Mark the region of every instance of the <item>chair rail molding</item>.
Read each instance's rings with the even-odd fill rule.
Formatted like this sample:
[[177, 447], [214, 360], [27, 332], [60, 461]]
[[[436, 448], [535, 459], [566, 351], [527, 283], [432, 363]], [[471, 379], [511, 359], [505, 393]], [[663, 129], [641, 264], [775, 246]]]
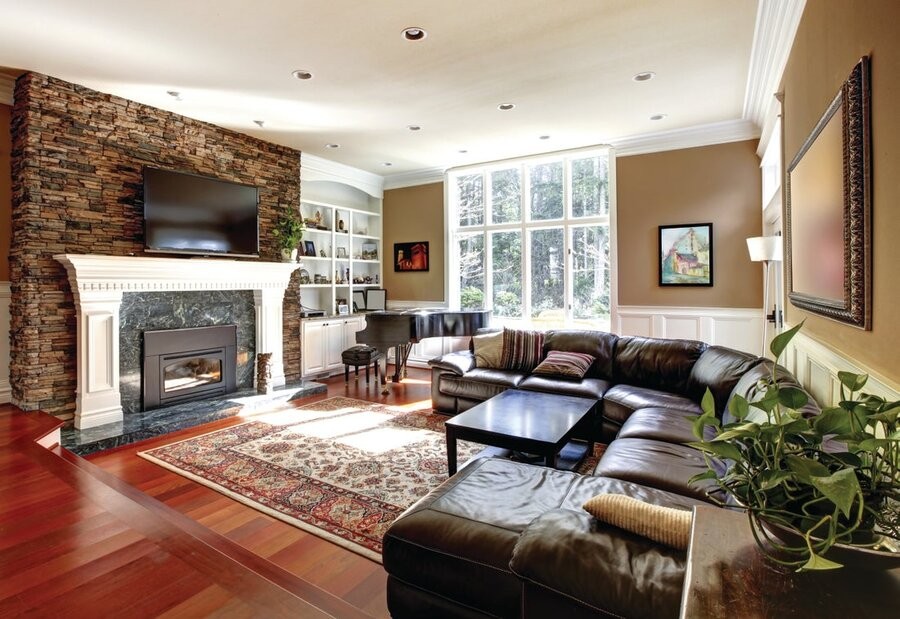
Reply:
[[[795, 335], [785, 352], [783, 363], [797, 378], [822, 407], [835, 406], [840, 400], [840, 383], [837, 372], [846, 371], [861, 374], [868, 374], [869, 378], [864, 389], [867, 393], [879, 396], [891, 401], [900, 400], [900, 383], [873, 372], [861, 364], [805, 334], [801, 331]], [[785, 325], [786, 330], [792, 325]]]
[[3, 280], [0, 284], [0, 335], [0, 370], [0, 403], [8, 403], [11, 399], [10, 370], [10, 343], [9, 339], [10, 327], [10, 313], [11, 283]]
[[698, 340], [714, 345], [726, 346], [754, 354], [760, 354], [760, 342], [765, 321], [762, 309], [748, 308], [649, 306], [618, 306], [612, 328], [614, 332], [621, 335]]

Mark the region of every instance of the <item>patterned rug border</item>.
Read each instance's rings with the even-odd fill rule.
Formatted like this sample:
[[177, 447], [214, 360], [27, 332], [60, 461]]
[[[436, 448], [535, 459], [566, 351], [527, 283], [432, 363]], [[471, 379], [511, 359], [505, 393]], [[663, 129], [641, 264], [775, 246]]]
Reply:
[[[382, 555], [327, 531], [274, 509], [231, 490], [221, 485], [159, 459], [145, 452], [137, 452], [139, 456], [179, 475], [216, 491], [245, 505], [307, 532], [381, 564], [382, 560]], [[166, 446], [174, 445], [185, 441], [177, 441]], [[200, 438], [204, 434], [192, 438]]]
[[[383, 562], [381, 554], [323, 529], [275, 509], [208, 479], [153, 456], [149, 452], [159, 449], [168, 448], [216, 434], [235, 430], [241, 427], [259, 421], [249, 418], [244, 422], [157, 446], [149, 450], [137, 452], [138, 456], [172, 472], [229, 497], [247, 506], [353, 552], [380, 564]], [[321, 401], [292, 407], [300, 411], [305, 407], [335, 400], [344, 400], [368, 406], [376, 405], [391, 408], [391, 405], [343, 396], [334, 396]], [[270, 415], [277, 411], [268, 410], [264, 414]]]

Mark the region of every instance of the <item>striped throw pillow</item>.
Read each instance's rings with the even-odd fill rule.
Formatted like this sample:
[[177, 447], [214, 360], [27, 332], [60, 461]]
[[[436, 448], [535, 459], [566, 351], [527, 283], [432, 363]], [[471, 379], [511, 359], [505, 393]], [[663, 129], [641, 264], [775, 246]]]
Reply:
[[575, 379], [582, 379], [586, 374], [594, 361], [594, 357], [588, 354], [575, 352], [553, 351], [549, 351], [545, 359], [533, 370], [533, 374]]
[[543, 332], [522, 330], [504, 329], [503, 334], [503, 349], [501, 361], [501, 367], [508, 370], [516, 370], [530, 372], [541, 362], [544, 337]]

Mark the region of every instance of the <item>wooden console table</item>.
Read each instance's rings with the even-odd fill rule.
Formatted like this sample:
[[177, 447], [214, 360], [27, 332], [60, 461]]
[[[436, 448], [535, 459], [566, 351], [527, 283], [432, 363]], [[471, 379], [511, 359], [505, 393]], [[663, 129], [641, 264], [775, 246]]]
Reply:
[[838, 618], [865, 617], [900, 617], [900, 569], [881, 571], [845, 568], [827, 571], [799, 573], [783, 571], [768, 563], [757, 549], [747, 517], [743, 514], [709, 506], [695, 507], [680, 617], [684, 619], [707, 619], [738, 616], [747, 619], [793, 617]]

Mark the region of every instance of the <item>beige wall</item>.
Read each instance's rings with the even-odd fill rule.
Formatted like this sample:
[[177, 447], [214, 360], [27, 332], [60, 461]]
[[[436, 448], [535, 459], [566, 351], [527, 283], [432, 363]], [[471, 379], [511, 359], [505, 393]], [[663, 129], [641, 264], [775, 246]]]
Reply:
[[[749, 260], [745, 238], [761, 235], [761, 184], [758, 158], [755, 152], [756, 140], [618, 158], [616, 163], [618, 274], [618, 301], [620, 305], [754, 308], [762, 306], [762, 271], [760, 265]], [[658, 225], [704, 223], [713, 222], [713, 287], [662, 287], [658, 285]]]
[[10, 127], [11, 107], [0, 103], [0, 281], [9, 281], [9, 271], [8, 258], [10, 249], [11, 229], [11, 171], [10, 162], [11, 140]]
[[810, 314], [787, 304], [786, 317], [792, 324], [806, 318], [805, 333], [895, 382], [900, 381], [900, 326], [900, 285], [897, 280], [900, 261], [900, 121], [896, 113], [900, 101], [900, 41], [896, 26], [900, 19], [900, 4], [894, 0], [868, 0], [864, 2], [807, 2], [784, 75], [784, 131], [785, 161], [791, 161], [860, 57], [869, 54], [872, 60], [871, 99], [872, 118], [873, 222], [873, 328], [868, 332]]
[[[444, 197], [443, 182], [385, 191], [383, 204], [384, 216], [383, 228], [384, 256], [384, 284], [390, 301], [444, 301]], [[393, 269], [393, 244], [416, 241], [429, 241], [429, 272], [395, 273]]]

